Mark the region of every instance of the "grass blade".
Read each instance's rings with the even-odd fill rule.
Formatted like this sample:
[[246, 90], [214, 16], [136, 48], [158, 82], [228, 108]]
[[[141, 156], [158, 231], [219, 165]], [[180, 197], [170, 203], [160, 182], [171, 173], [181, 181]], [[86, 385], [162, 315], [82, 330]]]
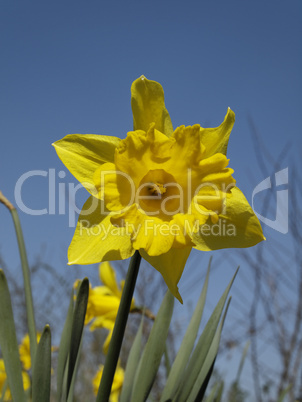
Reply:
[[11, 391], [12, 397], [14, 401], [23, 402], [25, 401], [25, 396], [23, 386], [21, 361], [20, 363], [18, 346], [12, 308], [10, 295], [5, 276], [3, 270], [0, 269], [0, 345], [2, 353], [9, 386]]
[[86, 277], [82, 282], [79, 288], [76, 301], [73, 317], [71, 335], [70, 346], [69, 361], [67, 381], [67, 397], [69, 392], [74, 370], [76, 364], [77, 358], [82, 336], [87, 305], [89, 292], [89, 282]]
[[229, 298], [226, 308], [221, 321], [212, 342], [203, 365], [202, 366], [196, 381], [191, 392], [187, 402], [192, 402], [201, 401], [203, 398], [209, 381], [211, 376], [216, 358], [218, 351], [221, 335], [222, 330], [230, 302], [231, 298]]
[[[57, 377], [57, 401], [61, 402], [62, 395], [67, 393], [67, 380], [64, 384], [64, 373], [66, 369], [67, 365], [68, 357], [70, 349], [70, 343], [72, 327], [73, 312], [74, 306], [74, 291], [72, 290], [69, 307], [68, 310], [64, 326], [61, 337], [58, 356]], [[67, 379], [66, 375], [65, 377], [66, 381]]]
[[155, 320], [147, 342], [140, 360], [133, 386], [132, 399], [136, 402], [141, 402], [145, 401], [149, 393], [158, 370], [165, 347], [165, 343], [167, 338], [174, 305], [174, 297], [169, 290], [167, 291]]
[[181, 382], [176, 400], [186, 400], [192, 389], [197, 378], [204, 361], [207, 355], [218, 326], [222, 313], [227, 297], [236, 275], [239, 269], [237, 269], [233, 277], [219, 301], [205, 327], [200, 337], [193, 353], [185, 371], [183, 378]]
[[33, 368], [32, 383], [32, 402], [49, 402], [50, 398], [51, 367], [51, 334], [49, 325], [46, 325], [43, 332], [38, 345]]
[[78, 370], [78, 368], [80, 360], [80, 353], [82, 348], [82, 344], [83, 338], [82, 338], [80, 343], [79, 350], [77, 357], [76, 363], [74, 369], [72, 378], [69, 390], [67, 402], [73, 402], [75, 398], [74, 397], [74, 393], [76, 378]]
[[173, 397], [176, 391], [183, 373], [188, 362], [192, 351], [194, 346], [200, 324], [205, 303], [208, 285], [209, 276], [211, 261], [211, 257], [210, 259], [206, 277], [201, 294], [196, 307], [193, 315], [182, 342], [172, 367], [162, 395], [160, 401], [163, 402]]
[[34, 363], [37, 346], [37, 339], [36, 328], [33, 303], [31, 286], [30, 277], [30, 273], [27, 256], [21, 225], [18, 214], [15, 208], [11, 210], [11, 213], [14, 224], [19, 248], [22, 270], [24, 283], [24, 287], [26, 306], [27, 317], [29, 338], [30, 340], [30, 345], [31, 361]]
[[120, 402], [126, 402], [130, 401], [132, 391], [133, 383], [138, 365], [141, 351], [142, 335], [144, 316], [143, 316], [129, 354], [125, 371], [124, 380], [122, 391], [120, 397]]

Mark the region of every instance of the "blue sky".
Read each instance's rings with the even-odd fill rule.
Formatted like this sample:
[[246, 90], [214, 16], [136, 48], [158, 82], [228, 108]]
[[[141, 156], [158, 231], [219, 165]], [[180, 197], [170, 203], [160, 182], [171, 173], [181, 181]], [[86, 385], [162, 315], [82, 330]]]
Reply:
[[[13, 202], [15, 184], [21, 175], [29, 171], [56, 169], [56, 197], [58, 209], [59, 183], [76, 182], [59, 161], [51, 143], [70, 133], [95, 133], [124, 137], [132, 127], [130, 100], [130, 84], [142, 74], [161, 83], [165, 91], [166, 105], [170, 113], [174, 127], [198, 123], [204, 126], [216, 126], [221, 123], [229, 106], [236, 112], [236, 121], [229, 144], [228, 156], [238, 184], [250, 202], [253, 188], [267, 176], [258, 168], [248, 117], [252, 118], [264, 145], [275, 158], [287, 145], [288, 155], [279, 165], [285, 169], [291, 160], [300, 156], [302, 143], [300, 126], [302, 82], [301, 33], [302, 4], [300, 0], [280, 1], [187, 1], [111, 1], [70, 1], [60, 2], [56, 0], [51, 2], [2, 1], [0, 5], [0, 78], [1, 82], [0, 105], [1, 114], [0, 129], [2, 144], [0, 150], [1, 190]], [[47, 244], [53, 263], [60, 263], [62, 267], [66, 261], [66, 250], [73, 234], [73, 228], [68, 228], [68, 215], [59, 215], [57, 210], [55, 215], [30, 216], [20, 213], [31, 262], [38, 253], [42, 244]], [[23, 187], [23, 201], [30, 208], [48, 208], [48, 176], [30, 178]], [[0, 211], [0, 250], [8, 264], [14, 267], [19, 264], [10, 219], [3, 207]], [[76, 198], [79, 208], [88, 195], [82, 189]], [[62, 179], [57, 176], [62, 169], [67, 175]], [[223, 274], [220, 287], [226, 286]], [[230, 277], [231, 270], [225, 274]]]

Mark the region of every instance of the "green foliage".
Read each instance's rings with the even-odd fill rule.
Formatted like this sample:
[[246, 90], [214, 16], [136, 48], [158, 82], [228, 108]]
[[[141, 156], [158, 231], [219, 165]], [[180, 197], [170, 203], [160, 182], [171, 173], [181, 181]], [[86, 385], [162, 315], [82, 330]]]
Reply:
[[4, 273], [0, 268], [0, 345], [5, 365], [8, 381], [12, 396], [15, 401], [21, 402], [25, 401], [25, 396], [23, 388], [22, 373], [22, 369], [20, 361], [13, 314], [10, 295], [6, 279]]
[[170, 398], [176, 401], [186, 401], [189, 396], [197, 395], [202, 388], [204, 381], [208, 381], [207, 377], [214, 363], [216, 357], [223, 321], [217, 331], [217, 329], [227, 298], [229, 292], [236, 275], [237, 271], [236, 272], [230, 283], [219, 301], [206, 326], [200, 337], [182, 377], [182, 380], [176, 395], [171, 395]]
[[168, 290], [164, 298], [154, 323], [147, 342], [141, 357], [135, 376], [132, 392], [132, 396], [131, 400], [134, 400], [138, 402], [146, 400], [150, 391], [159, 367], [162, 356], [164, 352], [174, 305], [174, 297], [169, 290]]
[[161, 401], [162, 402], [166, 400], [175, 393], [180, 381], [194, 346], [195, 339], [196, 339], [205, 303], [208, 285], [209, 275], [211, 262], [211, 258], [210, 260], [207, 273], [203, 288], [198, 302], [191, 320], [184, 337], [182, 343], [178, 352], [171, 370], [168, 377], [167, 382], [162, 394]]
[[[58, 402], [60, 402], [65, 399], [66, 401], [67, 385], [67, 376], [68, 358], [70, 347], [72, 323], [74, 306], [74, 293], [72, 290], [69, 307], [67, 315], [62, 333], [61, 338], [59, 349], [58, 359], [57, 374], [57, 398]], [[64, 399], [62, 398], [64, 395]]]
[[38, 345], [33, 368], [32, 395], [32, 402], [48, 402], [50, 399], [50, 389], [51, 367], [51, 334], [50, 329], [48, 325], [46, 325], [43, 332]]
[[129, 355], [125, 371], [125, 377], [122, 390], [120, 397], [120, 402], [126, 402], [130, 400], [133, 386], [133, 381], [139, 363], [140, 357], [141, 345], [142, 339], [142, 335], [144, 316], [143, 316], [132, 346]]
[[[198, 401], [202, 400], [211, 376], [218, 350], [221, 333], [230, 300], [229, 300], [225, 308], [227, 297], [237, 272], [235, 274], [216, 307], [199, 339], [195, 348], [193, 351], [194, 344], [200, 324], [206, 296], [210, 267], [209, 263], [207, 275], [199, 300], [177, 355], [173, 364], [165, 387], [161, 398], [161, 402], [168, 401], [179, 402], [192, 401]], [[131, 398], [130, 397], [131, 380], [135, 369], [133, 364], [131, 371], [127, 370], [125, 374], [125, 378], [126, 390], [122, 391], [121, 401], [124, 402], [130, 401], [135, 402], [145, 401], [148, 396], [154, 380], [164, 349], [172, 312], [172, 307], [168, 302], [171, 295], [168, 293], [165, 297], [158, 314], [136, 371]], [[137, 335], [130, 353], [136, 356], [137, 362], [138, 348], [138, 340], [141, 335]], [[213, 399], [216, 395], [216, 390], [219, 395], [222, 395], [223, 385], [220, 384], [212, 395]], [[222, 314], [225, 306], [224, 314]], [[140, 328], [138, 334], [140, 334]]]
[[70, 347], [68, 367], [67, 384], [67, 397], [69, 392], [73, 376], [76, 373], [75, 368], [79, 350], [83, 331], [88, 299], [89, 289], [89, 282], [86, 277], [81, 283], [78, 292], [72, 321]]
[[[160, 402], [172, 401], [177, 402], [194, 402], [203, 400], [214, 367], [219, 345], [221, 333], [230, 300], [226, 301], [237, 271], [227, 287], [208, 321], [195, 346], [206, 299], [210, 269], [210, 261], [205, 281], [195, 310], [177, 355], [173, 363]], [[9, 385], [14, 401], [23, 402], [30, 400], [34, 402], [50, 402], [51, 368], [51, 334], [49, 326], [45, 327], [38, 346], [36, 342], [36, 333], [29, 272], [22, 231], [17, 213], [13, 212], [20, 251], [24, 280], [32, 360], [32, 389], [25, 394], [23, 388], [22, 373], [10, 296], [4, 272], [0, 269], [0, 343]], [[123, 387], [120, 402], [141, 402], [146, 401], [156, 378], [166, 346], [174, 303], [174, 297], [169, 290], [164, 298], [154, 322], [146, 344], [141, 354], [143, 318], [139, 327], [128, 358]], [[84, 324], [89, 292], [89, 283], [86, 277], [79, 285], [75, 302], [73, 290], [71, 295], [69, 307], [60, 343], [57, 368], [57, 402], [71, 402], [75, 399], [74, 391], [81, 347]], [[131, 303], [140, 261], [140, 254], [136, 252], [130, 263], [118, 314], [109, 349], [97, 400], [101, 400], [103, 393], [109, 395], [115, 369]], [[209, 402], [222, 400], [223, 382], [215, 385], [206, 399]], [[110, 367], [111, 374], [105, 374], [106, 364]], [[238, 379], [242, 369], [243, 362], [238, 371]]]

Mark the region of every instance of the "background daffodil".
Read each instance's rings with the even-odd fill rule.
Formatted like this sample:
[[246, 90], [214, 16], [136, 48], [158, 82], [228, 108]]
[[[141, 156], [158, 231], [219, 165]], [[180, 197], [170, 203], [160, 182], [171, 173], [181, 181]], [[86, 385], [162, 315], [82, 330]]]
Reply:
[[[99, 277], [104, 286], [90, 287], [89, 291], [89, 295], [85, 319], [85, 325], [90, 324], [90, 330], [92, 331], [98, 328], [106, 328], [109, 332], [103, 346], [104, 353], [107, 353], [109, 345], [121, 298], [124, 281], [121, 281], [121, 286], [118, 285], [116, 278], [116, 274], [109, 262], [105, 262], [99, 265]], [[132, 299], [130, 311], [135, 308], [135, 301]]]
[[173, 132], [172, 123], [164, 102], [164, 93], [161, 85], [142, 76], [133, 83], [131, 88], [134, 131], [129, 132], [124, 140], [118, 138], [99, 135], [69, 135], [53, 144], [58, 155], [66, 166], [92, 195], [83, 206], [68, 254], [70, 264], [87, 264], [111, 260], [125, 259], [133, 255], [135, 250], [162, 274], [171, 292], [181, 301], [177, 286], [192, 247], [204, 251], [230, 247], [251, 247], [264, 239], [260, 223], [241, 191], [236, 187], [232, 169], [228, 165], [226, 154], [229, 137], [235, 120], [235, 114], [229, 109], [222, 124], [216, 128], [203, 128], [198, 125], [177, 127]]
[[[12, 396], [7, 381], [7, 375], [5, 369], [4, 360], [0, 358], [0, 399], [4, 401], [12, 401]], [[22, 370], [22, 377], [24, 390], [26, 390], [30, 388], [31, 382], [30, 378], [27, 372]], [[4, 394], [3, 396], [3, 392], [4, 390]]]
[[[26, 334], [23, 338], [21, 344], [19, 345], [19, 349], [20, 359], [22, 363], [24, 370], [28, 370], [27, 371], [31, 369], [31, 362], [30, 345], [30, 341], [29, 334]], [[38, 332], [37, 335], [37, 343], [39, 343], [41, 337], [41, 333]]]
[[[124, 370], [118, 365], [116, 370], [115, 373], [112, 385], [109, 402], [118, 402], [120, 393], [123, 385], [124, 379]], [[100, 365], [98, 371], [93, 380], [93, 387], [95, 395], [97, 395], [99, 384], [100, 383], [103, 372], [104, 366]]]

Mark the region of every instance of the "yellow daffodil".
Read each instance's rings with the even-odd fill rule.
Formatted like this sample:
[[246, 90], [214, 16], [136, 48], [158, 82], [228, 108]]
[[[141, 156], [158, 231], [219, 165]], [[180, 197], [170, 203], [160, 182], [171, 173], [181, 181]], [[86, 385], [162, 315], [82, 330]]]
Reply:
[[[110, 402], [118, 402], [124, 379], [124, 370], [118, 365], [116, 370], [115, 373], [112, 385], [110, 397]], [[102, 365], [101, 364], [98, 371], [93, 380], [93, 388], [95, 395], [97, 395], [99, 386], [101, 379], [103, 371], [104, 366]]]
[[[22, 363], [24, 370], [28, 370], [27, 371], [31, 369], [31, 360], [30, 347], [30, 343], [29, 334], [26, 334], [22, 340], [21, 344], [19, 345], [19, 349], [20, 359]], [[41, 337], [41, 333], [37, 333], [37, 341], [38, 343]]]
[[[3, 401], [11, 401], [12, 399], [11, 393], [9, 388], [7, 384], [4, 396], [2, 396], [2, 391], [4, 386], [5, 386], [7, 379], [4, 362], [3, 359], [0, 359], [0, 398], [3, 398]], [[22, 371], [23, 384], [24, 390], [25, 390], [29, 389], [30, 385], [30, 378], [28, 374], [24, 371]]]
[[[99, 318], [108, 320], [115, 321], [121, 298], [122, 293], [123, 281], [121, 283], [121, 287], [118, 285], [115, 272], [110, 263], [106, 262], [99, 265], [99, 277], [104, 286], [99, 286], [89, 289], [89, 294], [85, 322], [87, 324], [93, 319]], [[133, 298], [130, 310], [136, 306]], [[94, 329], [99, 326], [94, 323], [92, 329]]]
[[226, 154], [229, 137], [235, 120], [235, 114], [229, 108], [222, 124], [216, 128], [203, 128], [196, 124], [188, 127], [180, 126], [174, 130], [164, 102], [164, 93], [161, 85], [142, 76], [133, 83], [131, 88], [134, 131], [130, 131], [125, 139], [100, 135], [69, 135], [53, 144], [59, 157], [70, 171], [91, 194], [81, 212], [75, 233], [68, 252], [69, 264], [87, 264], [128, 258], [136, 251], [162, 274], [171, 292], [181, 301], [177, 285], [192, 247], [204, 251], [233, 247], [251, 247], [264, 239], [260, 223], [241, 191], [236, 187], [232, 169], [228, 165]]

